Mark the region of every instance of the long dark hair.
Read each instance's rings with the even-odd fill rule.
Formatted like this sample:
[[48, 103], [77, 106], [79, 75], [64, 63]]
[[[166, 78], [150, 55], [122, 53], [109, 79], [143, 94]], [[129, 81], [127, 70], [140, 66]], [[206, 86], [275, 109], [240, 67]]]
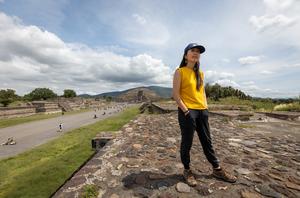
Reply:
[[[200, 62], [196, 62], [193, 68], [193, 70], [195, 74], [197, 83], [196, 86], [196, 88], [199, 92], [200, 88], [202, 81], [199, 71], [200, 66]], [[186, 52], [183, 56], [182, 60], [180, 64], [179, 68], [184, 67], [187, 65], [187, 62], [185, 58]]]

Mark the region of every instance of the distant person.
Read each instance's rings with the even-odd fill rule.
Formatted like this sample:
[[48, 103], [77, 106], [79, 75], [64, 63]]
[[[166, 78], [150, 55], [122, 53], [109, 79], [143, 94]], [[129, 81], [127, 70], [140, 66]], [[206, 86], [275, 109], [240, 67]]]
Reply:
[[208, 118], [209, 115], [207, 101], [204, 86], [204, 75], [202, 71], [200, 71], [200, 54], [205, 53], [205, 48], [197, 43], [191, 43], [186, 46], [182, 60], [179, 67], [175, 70], [173, 81], [173, 97], [176, 101], [178, 106], [178, 117], [181, 133], [181, 143], [180, 150], [181, 160], [184, 166], [184, 170], [183, 175], [187, 183], [191, 186], [196, 186], [197, 183], [190, 168], [190, 152], [193, 140], [195, 130], [196, 130], [204, 152], [205, 156], [212, 166], [213, 170], [212, 176], [228, 182], [236, 183], [236, 177], [230, 174], [220, 167], [220, 163], [215, 154], [210, 133]]
[[62, 132], [63, 128], [63, 124], [61, 122], [59, 125], [59, 132]]

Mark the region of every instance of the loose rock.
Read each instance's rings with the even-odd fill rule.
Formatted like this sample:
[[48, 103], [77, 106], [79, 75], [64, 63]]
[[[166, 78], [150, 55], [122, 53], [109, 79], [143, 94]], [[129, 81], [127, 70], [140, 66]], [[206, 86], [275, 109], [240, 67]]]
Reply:
[[176, 189], [177, 191], [183, 193], [189, 193], [191, 189], [190, 188], [187, 184], [180, 182], [178, 184], [177, 182]]

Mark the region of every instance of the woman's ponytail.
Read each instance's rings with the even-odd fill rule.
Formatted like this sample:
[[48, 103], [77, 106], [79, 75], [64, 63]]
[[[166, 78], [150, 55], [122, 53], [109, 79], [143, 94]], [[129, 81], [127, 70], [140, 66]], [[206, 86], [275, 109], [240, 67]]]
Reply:
[[195, 73], [197, 83], [196, 84], [196, 88], [199, 92], [202, 82], [201, 76], [199, 71], [200, 63], [198, 62], [196, 62], [193, 69]]

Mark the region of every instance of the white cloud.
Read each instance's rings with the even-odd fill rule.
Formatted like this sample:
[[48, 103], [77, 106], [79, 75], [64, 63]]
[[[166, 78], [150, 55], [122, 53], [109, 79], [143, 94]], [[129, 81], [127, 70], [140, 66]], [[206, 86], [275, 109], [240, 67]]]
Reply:
[[283, 67], [290, 68], [296, 68], [300, 67], [300, 63], [293, 63], [295, 64], [290, 64]]
[[249, 85], [251, 86], [247, 86], [243, 87], [243, 89], [245, 93], [254, 97], [268, 97], [272, 96], [274, 98], [293, 97], [298, 94], [296, 93], [298, 92], [286, 91], [282, 91], [269, 88], [265, 88], [259, 87], [256, 85]]
[[259, 62], [260, 62], [262, 56], [248, 56], [246, 57], [242, 57], [238, 59], [239, 63], [243, 65], [255, 64]]
[[298, 15], [300, 7], [300, 0], [263, 0], [264, 5], [265, 9], [265, 13], [260, 16], [253, 15], [249, 19], [250, 24], [259, 32], [264, 32], [268, 30], [268, 33], [273, 33], [273, 35], [280, 36], [278, 35], [284, 36], [288, 35], [300, 28], [296, 25], [299, 20], [299, 15]]
[[254, 96], [263, 96], [261, 95], [265, 96], [269, 94], [268, 93], [272, 91], [271, 89], [267, 88], [262, 88], [256, 85], [255, 82], [251, 81], [246, 82], [240, 83], [242, 84], [240, 88], [243, 92], [249, 95]]
[[243, 82], [240, 84], [245, 85], [251, 85], [255, 84], [254, 81], [245, 81], [247, 82]]
[[[139, 12], [144, 14], [143, 15], [136, 13], [128, 13], [122, 9], [124, 8], [118, 6], [122, 6], [122, 2], [117, 6], [120, 12], [112, 12], [109, 8], [107, 9], [101, 8], [101, 11], [97, 10], [96, 14], [100, 23], [105, 25], [109, 27], [110, 31], [112, 31], [122, 41], [126, 41], [126, 43], [133, 46], [140, 45], [144, 45], [152, 47], [161, 47], [168, 42], [171, 36], [168, 28], [163, 22], [163, 21], [141, 11]], [[138, 3], [133, 3], [137, 6], [138, 6]], [[127, 16], [129, 17], [124, 17], [124, 15]]]
[[230, 86], [236, 88], [240, 88], [241, 86], [239, 84], [232, 80], [226, 79], [221, 79], [214, 82], [217, 83], [222, 86]]
[[223, 58], [221, 61], [225, 63], [229, 63], [230, 61], [231, 60], [227, 58]]
[[292, 3], [296, 2], [293, 0], [263, 0], [266, 7], [271, 11], [279, 11], [289, 8], [292, 4]]
[[221, 72], [209, 70], [205, 72], [205, 83], [214, 84], [218, 83], [219, 85], [224, 86], [230, 86], [236, 88], [240, 88], [241, 86], [233, 80], [233, 79], [235, 75], [232, 73], [225, 72]]
[[[126, 48], [122, 47], [118, 45], [106, 45], [108, 46], [104, 46], [96, 47], [96, 50], [99, 52], [107, 52], [122, 53], [130, 51]], [[79, 43], [78, 45], [80, 45]]]
[[296, 64], [292, 64], [291, 67], [300, 67], [300, 63], [294, 63]]
[[272, 71], [264, 70], [259, 73], [261, 74], [265, 74], [266, 75], [274, 73]]
[[52, 87], [61, 91], [65, 88], [70, 87], [79, 90], [98, 93], [106, 91], [110, 91], [112, 87], [129, 88], [130, 85], [134, 86], [149, 85], [154, 84], [167, 86], [171, 86], [171, 70], [160, 60], [154, 58], [147, 54], [141, 54], [131, 57], [120, 55], [111, 51], [99, 50], [90, 48], [82, 44], [74, 43], [66, 43], [53, 33], [42, 30], [35, 26], [26, 26], [22, 24], [18, 18], [10, 17], [0, 12], [0, 87], [6, 83], [6, 87], [10, 86], [18, 89], [22, 94], [30, 88], [40, 86]]
[[138, 44], [146, 45], [151, 46], [161, 46], [165, 44], [169, 41], [170, 35], [168, 30], [166, 26], [159, 22], [147, 22], [147, 25], [143, 25], [143, 27], [137, 26], [129, 26], [129, 25], [122, 28], [122, 33], [125, 39], [130, 42]]
[[291, 18], [281, 14], [279, 14], [275, 16], [262, 15], [264, 16], [251, 16], [249, 20], [252, 25], [254, 26], [257, 31], [261, 32], [267, 30], [265, 29], [274, 28], [278, 28], [287, 27], [293, 25], [296, 21], [296, 19], [295, 18]]
[[147, 22], [145, 18], [137, 14], [134, 14], [132, 15], [133, 17], [136, 21], [138, 23], [141, 25], [145, 25], [146, 23]]
[[234, 76], [234, 74], [232, 73], [225, 72], [221, 72], [209, 70], [205, 72], [205, 78], [206, 82], [211, 83], [213, 83], [219, 80], [231, 80]]
[[247, 82], [242, 82], [240, 87], [238, 88], [241, 90], [245, 93], [251, 96], [256, 97], [268, 97], [279, 98], [290, 97], [294, 97], [298, 95], [299, 93], [299, 91], [284, 90], [280, 90], [272, 88], [267, 88], [260, 86], [256, 85], [255, 82], [251, 81], [245, 81]]
[[236, 88], [240, 88], [241, 86], [236, 82], [233, 79], [235, 75], [232, 73], [225, 72], [221, 72], [209, 70], [205, 72], [205, 83], [213, 84], [217, 84], [216, 83], [222, 86], [230, 86]]

